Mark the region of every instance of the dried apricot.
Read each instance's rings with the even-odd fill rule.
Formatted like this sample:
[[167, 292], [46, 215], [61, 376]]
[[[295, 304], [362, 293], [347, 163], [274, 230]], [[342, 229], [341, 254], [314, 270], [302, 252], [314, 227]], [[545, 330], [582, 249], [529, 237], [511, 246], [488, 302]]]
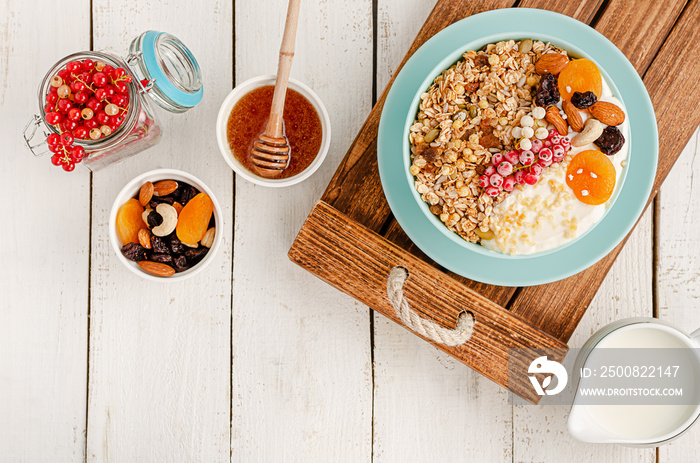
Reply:
[[573, 191], [578, 200], [586, 204], [593, 205], [599, 205], [604, 203], [612, 196], [616, 181], [616, 173], [614, 165], [606, 155], [599, 151], [595, 150], [586, 150], [577, 154], [570, 162], [566, 174], [566, 183]]
[[602, 94], [602, 78], [598, 67], [590, 60], [582, 58], [570, 62], [560, 73], [558, 77], [558, 81], [559, 91], [562, 98], [569, 101], [574, 92], [584, 93], [588, 91], [592, 92], [599, 98]]
[[213, 202], [206, 193], [199, 193], [184, 206], [179, 216], [176, 231], [177, 237], [184, 243], [194, 244], [199, 242], [206, 232], [213, 212]]
[[116, 217], [116, 227], [118, 235], [123, 246], [129, 243], [139, 243], [138, 236], [139, 230], [149, 227], [144, 222], [142, 216], [144, 209], [136, 198], [131, 198], [119, 208]]

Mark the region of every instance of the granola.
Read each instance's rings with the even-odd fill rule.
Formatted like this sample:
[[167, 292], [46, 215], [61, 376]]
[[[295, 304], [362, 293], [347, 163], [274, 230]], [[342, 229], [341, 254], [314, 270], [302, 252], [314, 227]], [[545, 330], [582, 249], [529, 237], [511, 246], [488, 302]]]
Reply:
[[468, 51], [462, 55], [462, 59], [438, 76], [427, 92], [422, 94], [418, 113], [409, 135], [412, 163], [410, 170], [415, 178], [415, 187], [432, 212], [450, 229], [468, 241], [475, 242], [493, 237], [488, 224], [494, 206], [505, 198], [506, 192], [502, 191], [496, 196], [489, 195], [478, 185], [478, 179], [489, 164], [494, 153], [515, 148], [521, 136], [520, 120], [531, 111], [534, 105], [534, 95], [540, 80], [534, 64], [541, 55], [548, 53], [566, 53], [552, 45], [527, 39], [519, 42], [512, 40], [490, 44], [480, 51]]

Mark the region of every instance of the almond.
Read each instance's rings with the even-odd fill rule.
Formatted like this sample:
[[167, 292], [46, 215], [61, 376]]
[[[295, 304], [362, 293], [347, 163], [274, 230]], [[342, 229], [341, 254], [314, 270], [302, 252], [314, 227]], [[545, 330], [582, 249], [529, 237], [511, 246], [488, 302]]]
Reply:
[[171, 180], [162, 180], [164, 181], [157, 182], [154, 186], [154, 196], [165, 196], [170, 194], [174, 192], [178, 187], [178, 182]]
[[171, 276], [175, 273], [175, 269], [165, 264], [149, 261], [138, 261], [137, 263], [141, 269], [153, 275], [161, 277], [167, 277]]
[[535, 70], [537, 74], [542, 75], [549, 73], [557, 75], [568, 65], [569, 59], [567, 55], [556, 53], [548, 53], [541, 56], [535, 64]]
[[208, 229], [200, 241], [201, 245], [210, 249], [213, 244], [216, 230], [215, 227], [211, 227], [213, 228]]
[[580, 132], [583, 128], [583, 122], [582, 117], [578, 109], [568, 100], [564, 99], [562, 102], [563, 109], [567, 117], [567, 122], [574, 132]]
[[148, 229], [144, 228], [140, 230], [139, 229], [138, 237], [139, 243], [146, 249], [151, 249], [151, 238], [152, 234], [151, 233]]
[[545, 120], [553, 125], [559, 134], [563, 136], [568, 134], [568, 126], [566, 121], [560, 116], [559, 109], [555, 106], [549, 106], [546, 111]]
[[603, 123], [609, 126], [616, 126], [622, 124], [625, 119], [625, 114], [618, 106], [612, 103], [601, 101], [599, 101], [588, 108], [591, 115]]
[[154, 193], [154, 185], [150, 181], [143, 184], [140, 190], [139, 195], [139, 201], [142, 206], [148, 205]]

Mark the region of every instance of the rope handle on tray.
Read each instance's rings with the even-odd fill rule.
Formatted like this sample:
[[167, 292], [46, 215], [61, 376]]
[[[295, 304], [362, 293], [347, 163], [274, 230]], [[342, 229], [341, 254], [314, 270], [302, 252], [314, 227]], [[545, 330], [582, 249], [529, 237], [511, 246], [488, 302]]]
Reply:
[[387, 291], [388, 297], [398, 316], [403, 324], [420, 335], [438, 343], [450, 346], [458, 346], [464, 344], [472, 337], [474, 325], [474, 315], [468, 312], [462, 312], [459, 316], [454, 329], [447, 329], [429, 320], [423, 318], [411, 309], [403, 294], [403, 286], [409, 275], [408, 271], [402, 267], [396, 266], [391, 269], [387, 281]]

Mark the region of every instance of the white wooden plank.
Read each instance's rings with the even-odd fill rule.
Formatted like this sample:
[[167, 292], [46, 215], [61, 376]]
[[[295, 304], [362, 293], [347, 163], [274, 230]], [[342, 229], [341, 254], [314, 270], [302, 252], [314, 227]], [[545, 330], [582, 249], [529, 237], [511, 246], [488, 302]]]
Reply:
[[[331, 2], [320, 0], [304, 0], [301, 7], [292, 76], [312, 87], [324, 102], [330, 115], [333, 138], [329, 155], [321, 169], [303, 184], [281, 190], [257, 187], [240, 178], [236, 180], [235, 278], [233, 324], [233, 383], [232, 462], [341, 461], [365, 462], [371, 459], [371, 376], [369, 314], [367, 309], [294, 265], [286, 257], [289, 247], [315, 200], [319, 198], [371, 108], [372, 60], [371, 1]], [[268, 0], [262, 8], [259, 2], [237, 1], [235, 6], [236, 28], [236, 81], [240, 82], [257, 75], [275, 73], [287, 2], [283, 0]]]
[[[4, 144], [3, 166], [0, 170], [0, 193], [3, 199], [0, 237], [3, 268], [0, 274], [0, 461], [27, 462], [44, 461], [49, 454], [54, 461], [69, 462], [84, 461], [84, 443], [87, 361], [87, 303], [88, 287], [90, 178], [87, 170], [79, 169], [69, 174], [52, 165], [47, 157], [34, 158], [24, 146], [20, 133], [30, 116], [38, 112], [37, 88], [46, 72], [56, 61], [69, 54], [90, 47], [89, 1], [81, 0], [44, 4], [38, 10], [32, 2], [13, 0], [4, 2], [0, 19], [0, 136]], [[70, 24], [71, 28], [57, 28], [57, 24]], [[60, 40], [55, 39], [60, 29]]]
[[[580, 347], [595, 331], [613, 321], [628, 317], [653, 315], [652, 286], [652, 217], [651, 209], [645, 213], [608, 275], [569, 343], [572, 348]], [[655, 449], [641, 449], [618, 446], [581, 443], [569, 435], [566, 424], [569, 412], [569, 406], [546, 406], [514, 405], [514, 462], [549, 462], [572, 461], [618, 462], [627, 461], [652, 463], [656, 461]]]
[[[511, 462], [512, 412], [506, 391], [418, 338], [382, 316], [374, 314], [375, 395], [374, 400], [374, 462], [421, 461], [459, 462], [466, 461]], [[378, 4], [377, 83], [378, 95], [384, 89], [434, 5], [435, 1], [380, 0]]]
[[[656, 272], [657, 278], [658, 312], [659, 318], [674, 324], [688, 333], [700, 328], [700, 234], [697, 227], [700, 222], [700, 209], [697, 192], [700, 187], [700, 130], [698, 130], [688, 144], [661, 189], [657, 221], [657, 250], [658, 256]], [[700, 450], [700, 426], [696, 426], [676, 441], [659, 448], [659, 462], [665, 463], [697, 461]]]
[[[172, 115], [157, 107], [157, 117], [164, 131], [160, 145], [120, 164], [95, 173], [93, 195], [93, 241], [87, 458], [91, 462], [124, 461], [186, 461], [221, 462], [230, 460], [230, 340], [232, 216], [232, 174], [219, 153], [215, 140], [215, 123], [219, 105], [232, 86], [232, 4], [230, 0], [212, 1], [204, 5], [181, 0], [162, 2], [154, 0], [93, 0], [94, 44], [97, 49], [108, 48], [126, 54], [131, 39], [148, 29], [170, 32], [180, 38], [192, 51], [201, 66], [204, 84], [204, 99], [200, 105], [184, 114]], [[146, 282], [134, 275], [119, 262], [108, 241], [108, 215], [116, 194], [134, 176], [157, 167], [172, 167], [187, 171], [202, 179], [213, 191], [221, 204], [225, 224], [216, 231], [225, 235], [218, 256], [201, 274], [177, 284]]]

